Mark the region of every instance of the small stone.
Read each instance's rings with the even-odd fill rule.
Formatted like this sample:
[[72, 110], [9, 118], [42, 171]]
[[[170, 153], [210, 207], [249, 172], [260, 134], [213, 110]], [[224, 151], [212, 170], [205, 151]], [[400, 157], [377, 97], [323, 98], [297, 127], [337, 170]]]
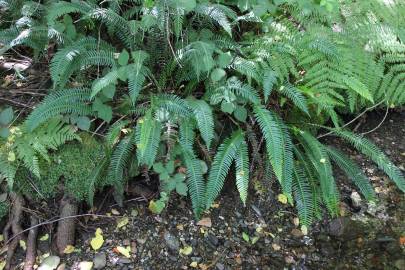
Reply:
[[200, 257], [191, 257], [191, 260], [195, 262], [200, 263], [202, 260], [202, 258]]
[[121, 258], [118, 260], [118, 264], [129, 264], [133, 262], [128, 258]]
[[219, 270], [224, 270], [225, 268], [223, 264], [221, 263], [216, 263], [216, 269]]
[[96, 254], [93, 260], [95, 270], [96, 269], [101, 269], [105, 267], [106, 265], [106, 254], [103, 252], [101, 252]]
[[124, 239], [123, 242], [124, 247], [125, 246], [129, 246], [130, 244], [130, 240], [128, 239]]
[[219, 242], [218, 238], [214, 235], [213, 234], [209, 234], [207, 237], [207, 240], [210, 245], [214, 248], [218, 246]]
[[295, 228], [293, 229], [292, 229], [291, 233], [294, 237], [299, 238], [303, 236], [303, 234], [301, 230]]
[[173, 251], [178, 251], [180, 247], [180, 243], [179, 241], [175, 236], [168, 232], [165, 232], [164, 237], [164, 239], [168, 248]]

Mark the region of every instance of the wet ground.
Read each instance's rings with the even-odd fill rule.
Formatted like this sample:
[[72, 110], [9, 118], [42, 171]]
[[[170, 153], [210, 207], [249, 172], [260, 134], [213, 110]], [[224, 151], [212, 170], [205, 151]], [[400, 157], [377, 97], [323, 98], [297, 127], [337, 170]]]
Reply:
[[[378, 204], [369, 204], [357, 196], [356, 190], [340, 171], [336, 171], [338, 184], [341, 190], [342, 203], [340, 208], [341, 218], [331, 220], [326, 218], [315, 223], [305, 236], [299, 228], [294, 209], [277, 201], [277, 185], [273, 185], [272, 192], [268, 190], [269, 186], [251, 185], [250, 197], [246, 207], [242, 205], [233, 184], [229, 184], [214, 209], [204, 215], [204, 226], [196, 224], [188, 202], [175, 198], [161, 216], [151, 215], [145, 202], [126, 202], [124, 209], [112, 205], [114, 201], [106, 200], [98, 214], [115, 216], [115, 218], [102, 217], [77, 220], [78, 228], [75, 250], [61, 259], [67, 269], [79, 269], [80, 262], [88, 261], [106, 269], [234, 269], [405, 269], [405, 203], [404, 196], [375, 165], [335, 138], [326, 141], [342, 149], [358, 162], [370, 178], [378, 197]], [[387, 118], [380, 128], [367, 136], [372, 140], [405, 172], [405, 112], [392, 112]], [[368, 115], [365, 123], [359, 127], [359, 132], [370, 130], [377, 126], [383, 117], [384, 113], [374, 113]], [[102, 228], [104, 243], [96, 253], [89, 244], [97, 228]], [[39, 250], [41, 254], [48, 253], [52, 235], [46, 241], [39, 241]], [[131, 249], [129, 259], [120, 253], [116, 246]], [[43, 227], [39, 235], [45, 235], [50, 227]]]

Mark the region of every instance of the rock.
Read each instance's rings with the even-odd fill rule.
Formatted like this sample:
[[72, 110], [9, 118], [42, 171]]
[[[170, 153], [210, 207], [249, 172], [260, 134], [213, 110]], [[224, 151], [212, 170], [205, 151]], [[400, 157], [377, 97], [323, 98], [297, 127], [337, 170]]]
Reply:
[[345, 241], [351, 240], [357, 238], [361, 236], [366, 232], [366, 228], [364, 224], [359, 221], [351, 220], [350, 218], [346, 217], [340, 217], [331, 221], [328, 226], [327, 232], [329, 235], [334, 237], [340, 240]]
[[203, 260], [202, 259], [201, 257], [191, 257], [191, 260], [196, 262], [199, 263]]
[[225, 268], [223, 264], [221, 263], [216, 263], [216, 269], [219, 270], [224, 270]]
[[199, 221], [198, 221], [197, 225], [199, 226], [210, 227], [212, 226], [212, 223], [211, 218], [207, 217], [208, 218], [204, 218]]
[[118, 264], [130, 264], [133, 262], [128, 258], [121, 258], [118, 260]]
[[173, 251], [178, 251], [180, 247], [180, 243], [178, 239], [173, 235], [169, 232], [165, 232], [164, 237], [164, 239], [168, 248]]
[[100, 252], [96, 254], [93, 260], [94, 265], [94, 269], [101, 269], [105, 267], [106, 265], [106, 254], [104, 252]]
[[403, 259], [400, 259], [396, 260], [394, 264], [396, 268], [400, 270], [405, 269], [405, 260]]
[[294, 228], [295, 229], [292, 229], [291, 233], [294, 237], [299, 238], [301, 238], [303, 235], [302, 231], [298, 229]]
[[208, 234], [207, 239], [206, 237], [207, 242], [211, 247], [215, 249], [218, 246], [219, 242], [218, 238], [214, 235], [212, 234]]

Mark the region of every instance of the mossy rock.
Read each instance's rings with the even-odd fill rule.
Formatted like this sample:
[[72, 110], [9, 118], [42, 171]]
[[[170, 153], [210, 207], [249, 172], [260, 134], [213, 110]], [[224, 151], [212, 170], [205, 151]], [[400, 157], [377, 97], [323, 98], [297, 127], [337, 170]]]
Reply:
[[80, 134], [81, 142], [76, 141], [68, 143], [62, 146], [56, 151], [50, 154], [50, 163], [44, 160], [40, 160], [41, 178], [35, 178], [31, 176], [27, 170], [19, 171], [16, 184], [20, 189], [22, 193], [27, 194], [38, 199], [48, 199], [56, 196], [59, 192], [63, 192], [67, 193], [79, 201], [88, 199], [89, 192], [93, 189], [100, 188], [105, 185], [105, 180], [102, 176], [96, 183], [92, 183], [91, 178], [92, 173], [99, 167], [106, 156], [106, 150], [104, 144], [88, 134]]

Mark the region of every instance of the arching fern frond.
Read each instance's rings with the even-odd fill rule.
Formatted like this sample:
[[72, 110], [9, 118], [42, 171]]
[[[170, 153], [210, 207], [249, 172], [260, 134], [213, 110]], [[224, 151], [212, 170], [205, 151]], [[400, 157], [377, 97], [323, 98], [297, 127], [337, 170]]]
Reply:
[[193, 113], [202, 137], [204, 140], [208, 149], [210, 148], [210, 146], [211, 142], [214, 137], [214, 123], [212, 111], [211, 107], [203, 100], [189, 99], [187, 99], [187, 102]]
[[241, 199], [244, 205], [246, 205], [247, 196], [248, 196], [249, 174], [249, 162], [248, 147], [245, 141], [246, 140], [243, 140], [237, 150], [235, 159], [236, 177], [236, 185]]

